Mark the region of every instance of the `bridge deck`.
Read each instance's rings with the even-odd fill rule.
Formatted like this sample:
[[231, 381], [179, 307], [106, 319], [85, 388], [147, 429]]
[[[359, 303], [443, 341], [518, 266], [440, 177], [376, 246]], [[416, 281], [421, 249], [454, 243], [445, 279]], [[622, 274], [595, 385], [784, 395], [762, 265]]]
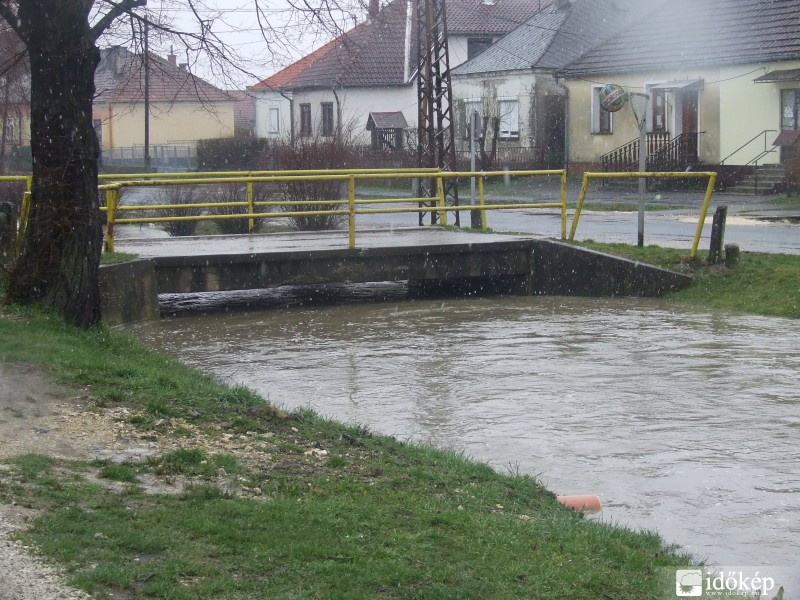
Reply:
[[[142, 230], [138, 227], [128, 227], [118, 233], [116, 248], [118, 252], [136, 254], [143, 258], [175, 257], [184, 256], [188, 257], [320, 251], [349, 249], [347, 231], [308, 232], [182, 237], [153, 236], [150, 230]], [[356, 239], [356, 249], [404, 248], [410, 247], [419, 248], [431, 246], [476, 245], [525, 240], [540, 239], [544, 237], [531, 234], [504, 235], [476, 233], [465, 231], [451, 231], [428, 227], [405, 227], [399, 228], [358, 231]], [[136, 237], [143, 232], [151, 235], [144, 237]]]

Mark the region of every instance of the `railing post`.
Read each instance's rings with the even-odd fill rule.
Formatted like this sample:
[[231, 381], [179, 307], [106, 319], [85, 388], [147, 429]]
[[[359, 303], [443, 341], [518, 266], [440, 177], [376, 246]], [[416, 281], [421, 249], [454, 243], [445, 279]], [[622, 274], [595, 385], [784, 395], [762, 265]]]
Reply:
[[248, 211], [250, 216], [248, 220], [248, 233], [253, 233], [255, 225], [255, 221], [253, 216], [255, 212], [254, 206], [254, 202], [253, 183], [248, 181], [247, 186], [247, 195]]
[[107, 225], [105, 245], [105, 252], [114, 253], [114, 233], [115, 215], [117, 208], [119, 193], [119, 188], [106, 189], [106, 209]]
[[567, 218], [567, 179], [566, 170], [562, 170], [560, 180], [561, 178], [561, 239], [566, 240]]
[[588, 189], [589, 181], [588, 173], [584, 173], [584, 176], [582, 185], [574, 214], [569, 236], [569, 240], [573, 242], [585, 197]]
[[355, 192], [355, 176], [351, 175], [347, 181], [348, 207], [348, 221], [349, 243], [349, 248], [353, 250], [356, 246], [355, 241]]
[[690, 254], [690, 258], [695, 258], [696, 256], [699, 243], [708, 209], [716, 182], [717, 172], [708, 172], [709, 178], [703, 204], [701, 210], [697, 227]]
[[446, 207], [445, 200], [445, 191], [444, 178], [441, 172], [437, 177], [437, 192], [439, 208], [439, 221], [441, 225], [446, 226], [447, 224], [447, 216], [445, 208]]
[[487, 230], [487, 222], [485, 204], [485, 192], [484, 185], [485, 177], [482, 176], [478, 178], [479, 203], [481, 208], [480, 212], [481, 218], [481, 229], [484, 234]]

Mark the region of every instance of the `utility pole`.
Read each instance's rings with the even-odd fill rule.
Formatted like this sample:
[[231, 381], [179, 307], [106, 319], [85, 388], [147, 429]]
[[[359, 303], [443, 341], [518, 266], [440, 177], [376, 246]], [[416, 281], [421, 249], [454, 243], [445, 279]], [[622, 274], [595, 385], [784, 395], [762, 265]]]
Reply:
[[[639, 136], [638, 169], [640, 173], [646, 172], [647, 168], [647, 147], [646, 140], [647, 108], [650, 98], [649, 94], [635, 93], [629, 94], [629, 101], [639, 129]], [[638, 228], [637, 243], [639, 247], [644, 247], [644, 220], [646, 185], [646, 178], [640, 176], [638, 186], [639, 197], [638, 216]]]
[[[418, 113], [418, 168], [439, 168], [444, 171], [454, 171], [456, 163], [452, 113], [453, 108], [447, 35], [445, 0], [417, 0], [417, 13], [418, 68], [417, 73]], [[420, 207], [434, 207], [437, 194], [437, 178], [423, 179], [420, 185], [420, 197], [432, 198], [431, 202], [421, 202]], [[442, 179], [445, 203], [452, 198], [452, 204], [458, 207], [458, 190], [455, 178]], [[437, 223], [437, 212], [431, 211], [430, 224]], [[424, 213], [419, 212], [419, 224], [423, 225]], [[455, 224], [460, 225], [459, 211], [456, 211]]]
[[151, 171], [150, 142], [150, 101], [149, 78], [150, 65], [149, 56], [149, 24], [146, 12], [145, 15], [143, 25], [144, 75], [144, 165], [146, 173]]

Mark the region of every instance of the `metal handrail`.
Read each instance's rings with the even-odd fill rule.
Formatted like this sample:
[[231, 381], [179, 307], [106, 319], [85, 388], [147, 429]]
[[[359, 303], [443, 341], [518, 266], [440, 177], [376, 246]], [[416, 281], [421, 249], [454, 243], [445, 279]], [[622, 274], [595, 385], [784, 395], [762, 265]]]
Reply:
[[708, 182], [690, 254], [691, 259], [696, 257], [698, 247], [717, 176], [717, 172], [703, 172], [695, 171], [693, 172], [616, 172], [612, 173], [604, 172], [593, 173], [589, 172], [584, 173], [583, 181], [574, 213], [569, 235], [567, 239], [573, 241], [576, 232], [582, 209], [589, 186], [590, 179], [623, 178], [699, 178], [708, 177]]
[[766, 134], [771, 132], [776, 134], [778, 130], [773, 130], [767, 129], [757, 134], [719, 162], [719, 165], [724, 165], [725, 161], [726, 161], [760, 137], [764, 135], [764, 149], [758, 159], [753, 159], [744, 164], [748, 165], [755, 162], [768, 153], [773, 151], [771, 150], [767, 150], [766, 145]]
[[[441, 225], [447, 225], [447, 212], [480, 211], [482, 231], [487, 231], [486, 210], [550, 208], [559, 208], [561, 215], [561, 238], [566, 240], [567, 214], [566, 170], [467, 172], [443, 172], [435, 169], [396, 170], [363, 170], [356, 172], [323, 172], [326, 174], [290, 174], [267, 176], [198, 177], [188, 178], [129, 180], [102, 185], [98, 189], [106, 194], [106, 206], [100, 208], [106, 212], [107, 224], [105, 246], [106, 251], [114, 253], [114, 229], [116, 224], [131, 224], [176, 221], [196, 221], [226, 219], [248, 219], [250, 232], [252, 232], [255, 219], [324, 215], [346, 215], [348, 220], [349, 248], [355, 248], [355, 217], [360, 214], [437, 212]], [[127, 206], [119, 206], [120, 190], [127, 187], [152, 187], [220, 184], [243, 183], [247, 185], [247, 200], [232, 202]], [[509, 176], [559, 176], [561, 183], [560, 201], [556, 202], [535, 202], [487, 205], [485, 201], [484, 181], [488, 178]], [[254, 201], [253, 183], [282, 183], [303, 181], [342, 181], [347, 183], [347, 208], [333, 208], [344, 203], [344, 200], [312, 200]], [[412, 179], [421, 177], [432, 178], [437, 182], [437, 196], [433, 198], [356, 199], [356, 181], [378, 179]], [[445, 205], [444, 179], [476, 177], [478, 185], [478, 203], [458, 206]], [[209, 215], [118, 218], [118, 213], [145, 210], [224, 207], [247, 207], [247, 212], [225, 215]], [[376, 208], [363, 208], [362, 205], [382, 203], [412, 204], [408, 207]], [[291, 207], [295, 210], [280, 212], [266, 212], [262, 208]], [[330, 207], [330, 209], [296, 210], [307, 205]], [[421, 203], [431, 203], [427, 207]]]

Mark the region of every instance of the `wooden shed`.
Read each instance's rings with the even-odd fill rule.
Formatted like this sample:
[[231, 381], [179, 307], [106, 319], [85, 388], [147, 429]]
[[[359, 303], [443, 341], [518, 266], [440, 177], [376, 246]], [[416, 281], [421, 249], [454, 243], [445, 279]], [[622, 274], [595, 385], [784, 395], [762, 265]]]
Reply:
[[401, 150], [403, 147], [403, 132], [408, 127], [407, 122], [402, 112], [398, 111], [394, 112], [373, 112], [369, 113], [366, 129], [371, 132], [371, 145], [373, 150]]

